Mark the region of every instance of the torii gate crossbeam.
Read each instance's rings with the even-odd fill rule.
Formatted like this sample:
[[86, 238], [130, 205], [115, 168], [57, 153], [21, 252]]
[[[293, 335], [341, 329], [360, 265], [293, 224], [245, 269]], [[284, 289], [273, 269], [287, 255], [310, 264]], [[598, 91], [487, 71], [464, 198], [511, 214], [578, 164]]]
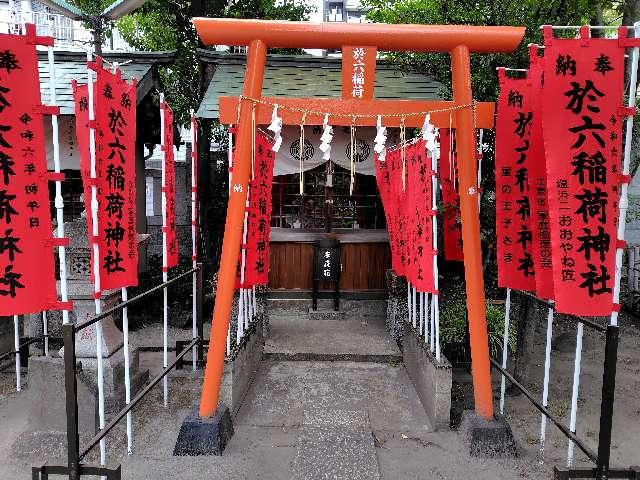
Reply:
[[[480, 238], [474, 120], [474, 111], [470, 106], [473, 102], [470, 71], [470, 53], [511, 52], [517, 48], [524, 35], [524, 27], [446, 26], [326, 23], [194, 18], [193, 22], [203, 43], [210, 45], [248, 46], [247, 67], [242, 96], [260, 100], [268, 47], [331, 49], [352, 45], [376, 47], [382, 51], [447, 52], [451, 57], [453, 104], [466, 107], [455, 110], [459, 167], [459, 181], [463, 247], [476, 414], [488, 419], [493, 418], [493, 407]], [[226, 342], [242, 235], [244, 211], [251, 166], [252, 124], [252, 108], [248, 102], [242, 102], [237, 127], [237, 145], [232, 187], [230, 192], [207, 362], [200, 405], [200, 417], [209, 417], [215, 413], [223, 371]]]

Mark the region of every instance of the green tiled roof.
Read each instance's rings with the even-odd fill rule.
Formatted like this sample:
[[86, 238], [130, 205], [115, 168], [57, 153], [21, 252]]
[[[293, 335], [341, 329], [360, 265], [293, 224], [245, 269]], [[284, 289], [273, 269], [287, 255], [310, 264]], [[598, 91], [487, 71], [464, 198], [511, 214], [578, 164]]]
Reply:
[[[263, 96], [314, 97], [341, 97], [341, 59], [314, 58], [310, 57], [274, 56], [269, 58], [265, 72], [263, 86]], [[197, 112], [197, 116], [203, 118], [218, 118], [218, 100], [220, 96], [236, 96], [241, 94], [245, 70], [244, 59], [236, 55], [207, 53], [202, 60], [217, 64], [215, 72], [205, 94], [204, 98]], [[377, 99], [439, 99], [441, 85], [430, 76], [418, 73], [403, 74], [392, 69], [386, 65], [379, 65], [376, 72], [375, 89], [374, 94]]]
[[[56, 101], [62, 115], [74, 115], [74, 108], [72, 86], [72, 80], [76, 80], [80, 83], [86, 83], [87, 78], [86, 59], [86, 54], [82, 52], [63, 52], [55, 51], [55, 75]], [[120, 54], [118, 56], [106, 54], [104, 58], [110, 61], [117, 61], [122, 62], [131, 61], [120, 66], [124, 78], [138, 80], [138, 98], [140, 102], [152, 86], [152, 66], [157, 63], [165, 63], [173, 59], [173, 52], [150, 53], [146, 52], [136, 52], [132, 53]], [[39, 52], [39, 67], [42, 103], [48, 104], [50, 96], [49, 77], [49, 65], [46, 52]]]

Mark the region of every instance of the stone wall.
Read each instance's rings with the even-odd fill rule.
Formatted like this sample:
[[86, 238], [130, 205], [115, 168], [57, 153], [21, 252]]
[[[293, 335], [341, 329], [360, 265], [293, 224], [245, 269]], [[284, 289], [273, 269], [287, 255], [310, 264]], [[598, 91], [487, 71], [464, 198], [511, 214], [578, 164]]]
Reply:
[[404, 321], [403, 336], [403, 362], [424, 408], [433, 426], [437, 430], [449, 429], [450, 423], [452, 375], [452, 367], [449, 361], [442, 355], [439, 363], [427, 347], [422, 339], [408, 323]]
[[385, 280], [389, 294], [387, 306], [386, 326], [391, 336], [399, 345], [402, 348], [404, 329], [403, 325], [408, 317], [407, 291], [407, 283], [404, 277], [399, 277], [390, 269], [386, 271]]

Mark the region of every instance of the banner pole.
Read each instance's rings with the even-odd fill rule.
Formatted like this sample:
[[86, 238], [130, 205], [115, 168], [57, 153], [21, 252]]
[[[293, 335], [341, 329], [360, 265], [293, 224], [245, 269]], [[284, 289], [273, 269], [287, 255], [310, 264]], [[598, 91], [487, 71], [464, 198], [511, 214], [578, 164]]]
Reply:
[[423, 292], [419, 292], [419, 334], [422, 335], [424, 324], [424, 294]]
[[[511, 288], [507, 288], [506, 294], [504, 324], [503, 341], [502, 364], [502, 368], [506, 370], [507, 366], [508, 352], [508, 344], [510, 324], [511, 296]], [[499, 410], [501, 415], [504, 415], [505, 392], [506, 388], [506, 380], [504, 374], [501, 374], [501, 382], [500, 397]]]
[[[627, 181], [621, 183], [619, 209], [619, 218], [617, 232], [618, 247], [616, 251], [615, 278], [614, 282], [613, 301], [614, 306], [619, 306], [620, 292], [624, 246], [626, 223], [626, 216], [628, 208], [628, 190], [629, 182]], [[630, 55], [631, 69], [627, 106], [633, 108], [636, 104], [636, 96], [638, 69], [639, 48], [634, 46]], [[622, 171], [622, 175], [628, 177], [630, 173], [630, 160], [632, 147], [633, 127], [634, 118], [632, 114], [626, 117], [625, 129], [626, 128]], [[615, 309], [611, 312], [610, 325], [618, 326], [618, 319], [619, 311]], [[633, 27], [634, 29], [634, 37], [640, 37], [640, 22], [636, 22]]]
[[438, 253], [438, 241], [437, 204], [436, 197], [438, 185], [437, 175], [438, 169], [439, 157], [432, 152], [431, 158], [432, 162], [432, 225], [433, 259], [433, 272], [434, 292], [432, 296], [432, 306], [433, 318], [432, 322], [435, 351], [436, 360], [440, 363], [441, 357], [439, 330], [439, 304]]
[[253, 311], [254, 313], [254, 322], [257, 318], [257, 306], [256, 291], [256, 287], [254, 284], [252, 287]]
[[[92, 231], [91, 240], [93, 256], [94, 294], [95, 314], [99, 316], [102, 312], [100, 274], [100, 258], [99, 245], [97, 240], [99, 235], [98, 214], [97, 185], [95, 131], [94, 124], [95, 120], [93, 75], [91, 69], [87, 68], [89, 135], [90, 167], [90, 175], [92, 180], [91, 191], [91, 203]], [[105, 423], [103, 357], [102, 346], [103, 340], [102, 321], [98, 320], [95, 324], [97, 368], [99, 424], [100, 430], [104, 429]], [[106, 463], [106, 443], [104, 437], [100, 442], [100, 462], [102, 466]], [[92, 50], [87, 50], [87, 61], [91, 62], [93, 57]]]
[[13, 315], [14, 325], [14, 339], [15, 357], [16, 379], [16, 391], [19, 392], [21, 391], [21, 358], [19, 346], [20, 346], [19, 315]]
[[[542, 405], [546, 408], [548, 405], [548, 397], [551, 357], [551, 348], [554, 314], [554, 309], [552, 307], [548, 309], [546, 337], [545, 360], [544, 373], [543, 390]], [[539, 459], [540, 464], [544, 463], [544, 453], [546, 434], [546, 415], [541, 414], [540, 438]]]
[[425, 308], [425, 321], [424, 340], [425, 344], [429, 346], [430, 342], [429, 338], [430, 332], [431, 310], [432, 297], [431, 293], [427, 293], [426, 303]]
[[416, 290], [415, 286], [412, 286], [411, 296], [412, 306], [412, 324], [415, 329], [416, 326]]
[[[166, 149], [173, 148], [173, 145], [164, 145], [165, 139], [165, 115], [163, 106], [164, 102], [164, 94], [160, 92], [160, 110], [161, 132], [161, 141], [164, 147], [163, 152], [163, 159], [161, 172], [162, 180], [162, 219], [163, 223], [162, 234], [162, 277], [165, 284], [168, 282], [168, 254], [167, 250], [168, 244], [167, 234], [168, 222], [167, 218], [166, 175]], [[163, 289], [163, 368], [166, 368], [168, 364], [168, 290], [166, 286]], [[166, 375], [163, 379], [163, 398], [164, 408], [168, 407], [168, 378]]]
[[407, 280], [407, 299], [408, 313], [407, 322], [411, 322], [412, 313], [411, 312], [411, 285], [408, 279]]
[[[197, 146], [197, 123], [193, 109], [190, 110], [191, 120], [191, 144], [192, 148], [191, 155], [191, 214], [192, 224], [191, 228], [192, 238], [192, 269], [197, 268], [197, 180], [196, 175], [197, 170], [196, 165], [198, 157]], [[197, 306], [196, 302], [197, 296], [197, 272], [194, 271], [192, 277], [192, 339], [197, 338]], [[194, 372], [197, 368], [197, 362], [196, 355], [192, 353], [192, 369]]]
[[[64, 223], [64, 203], [62, 193], [62, 182], [59, 180], [55, 180], [55, 194], [54, 203], [56, 211], [56, 228], [57, 238], [61, 239], [65, 237]], [[60, 245], [58, 248], [61, 302], [65, 303], [68, 302], [68, 292], [66, 250], [66, 246]], [[54, 172], [58, 174], [61, 172], [59, 143], [59, 134], [58, 115], [54, 114], [51, 117]], [[57, 102], [55, 83], [55, 68], [54, 51], [51, 45], [48, 49], [50, 105], [55, 107]], [[69, 324], [69, 310], [65, 309], [61, 311], [63, 324]], [[48, 336], [45, 340], [46, 349], [48, 352]]]
[[[576, 433], [577, 411], [577, 407], [579, 391], [581, 365], [582, 345], [584, 324], [579, 321], [577, 329], [575, 354], [571, 405], [570, 420], [570, 431], [575, 434]], [[571, 467], [573, 463], [574, 447], [574, 442], [569, 439], [567, 454], [567, 466]]]
[[[129, 330], [128, 307], [124, 307], [122, 310], [123, 342], [124, 343], [123, 348], [125, 367], [124, 375], [125, 385], [125, 401], [126, 405], [130, 405], [131, 397], [130, 370]], [[127, 450], [128, 455], [132, 455], [132, 418], [131, 411], [128, 411], [126, 418]], [[128, 301], [128, 291], [126, 287], [121, 288], [121, 297], [123, 302]]]
[[42, 315], [43, 326], [44, 348], [44, 355], [48, 357], [49, 349], [48, 326], [48, 321], [47, 312], [43, 310]]

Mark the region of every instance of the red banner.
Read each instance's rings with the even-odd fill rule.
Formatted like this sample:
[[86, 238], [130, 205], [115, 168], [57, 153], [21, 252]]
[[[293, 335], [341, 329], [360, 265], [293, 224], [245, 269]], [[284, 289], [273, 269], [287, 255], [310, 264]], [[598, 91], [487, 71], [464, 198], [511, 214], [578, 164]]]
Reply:
[[529, 291], [535, 290], [535, 267], [533, 257], [531, 218], [531, 195], [529, 171], [532, 124], [533, 116], [533, 92], [528, 78], [507, 78], [504, 69], [499, 69], [500, 94], [497, 106], [495, 154], [496, 188], [496, 222], [498, 281], [500, 287]]
[[589, 39], [588, 27], [581, 29], [581, 39], [553, 39], [551, 28], [544, 28], [545, 52], [543, 110], [544, 141], [547, 158], [547, 180], [553, 254], [554, 294], [556, 310], [561, 313], [584, 315], [607, 315], [612, 313], [619, 196], [622, 127], [624, 115], [631, 114], [623, 108], [624, 60], [625, 50], [616, 39]]
[[[98, 244], [100, 255], [100, 286], [102, 290], [114, 289], [137, 285], [138, 257], [136, 222], [136, 163], [135, 152], [136, 130], [136, 83], [128, 84], [122, 79], [119, 72], [115, 74], [103, 69], [100, 57], [89, 66], [97, 73], [94, 89], [96, 177], [98, 209]], [[88, 85], [77, 85], [74, 81], [73, 85], [76, 119], [76, 134], [80, 156], [80, 166], [83, 183], [87, 226], [89, 238], [93, 235], [91, 206], [92, 188], [89, 142]]]
[[178, 265], [179, 253], [177, 238], [176, 217], [176, 204], [174, 150], [173, 113], [170, 107], [166, 102], [161, 102], [161, 108], [164, 113], [164, 135], [162, 139], [162, 149], [164, 153], [164, 159], [163, 163], [164, 171], [164, 175], [162, 188], [165, 198], [165, 207], [163, 227], [163, 231], [166, 232], [166, 247], [167, 263], [166, 267], [169, 268]]
[[408, 236], [408, 277], [412, 284], [420, 292], [434, 292], [434, 276], [433, 265], [434, 255], [432, 230], [432, 220], [435, 213], [432, 202], [432, 168], [431, 159], [427, 153], [425, 141], [421, 138], [415, 142], [406, 146], [408, 194], [406, 203], [409, 209], [406, 232]]
[[391, 150], [387, 152], [385, 161], [380, 161], [376, 154], [375, 160], [376, 170], [376, 179], [378, 188], [384, 209], [392, 256], [392, 269], [396, 275], [401, 276], [405, 274], [404, 266], [401, 261], [400, 244], [399, 217], [399, 207], [395, 192], [394, 179], [401, 174], [401, 165], [400, 152], [397, 150]]
[[136, 81], [130, 85], [121, 77], [119, 69], [115, 74], [102, 68], [99, 56], [95, 65], [97, 76], [95, 87], [96, 149], [96, 173], [98, 182], [99, 224], [99, 248], [101, 259], [101, 289], [113, 289], [137, 285], [138, 255], [136, 225], [136, 162], [135, 153], [136, 131]]
[[53, 249], [52, 228], [50, 216], [47, 167], [44, 140], [43, 113], [44, 109], [41, 103], [36, 46], [35, 27], [27, 24], [27, 36], [0, 35], [0, 131], [0, 316], [31, 313], [46, 310], [62, 308], [57, 302]]
[[535, 290], [538, 297], [544, 299], [553, 299], [553, 274], [551, 241], [545, 156], [542, 123], [542, 95], [534, 93], [543, 91], [542, 75], [543, 71], [544, 59], [537, 54], [537, 46], [531, 46], [530, 55], [530, 68], [528, 74], [529, 81], [533, 94], [531, 102], [533, 112], [532, 127], [527, 165], [529, 170], [530, 186], [532, 241], [535, 275]]
[[245, 265], [244, 288], [254, 285], [268, 285], [269, 261], [270, 227], [272, 208], [272, 189], [275, 154], [272, 150], [273, 142], [262, 133], [257, 133], [255, 143], [254, 178], [250, 181], [246, 260]]
[[463, 261], [462, 236], [460, 219], [460, 198], [457, 189], [457, 157], [455, 141], [455, 130], [453, 130], [453, 138], [449, 129], [440, 129], [439, 133], [440, 139], [440, 148], [439, 173], [442, 190], [442, 199], [444, 208], [443, 217], [443, 230], [444, 258], [448, 261]]

